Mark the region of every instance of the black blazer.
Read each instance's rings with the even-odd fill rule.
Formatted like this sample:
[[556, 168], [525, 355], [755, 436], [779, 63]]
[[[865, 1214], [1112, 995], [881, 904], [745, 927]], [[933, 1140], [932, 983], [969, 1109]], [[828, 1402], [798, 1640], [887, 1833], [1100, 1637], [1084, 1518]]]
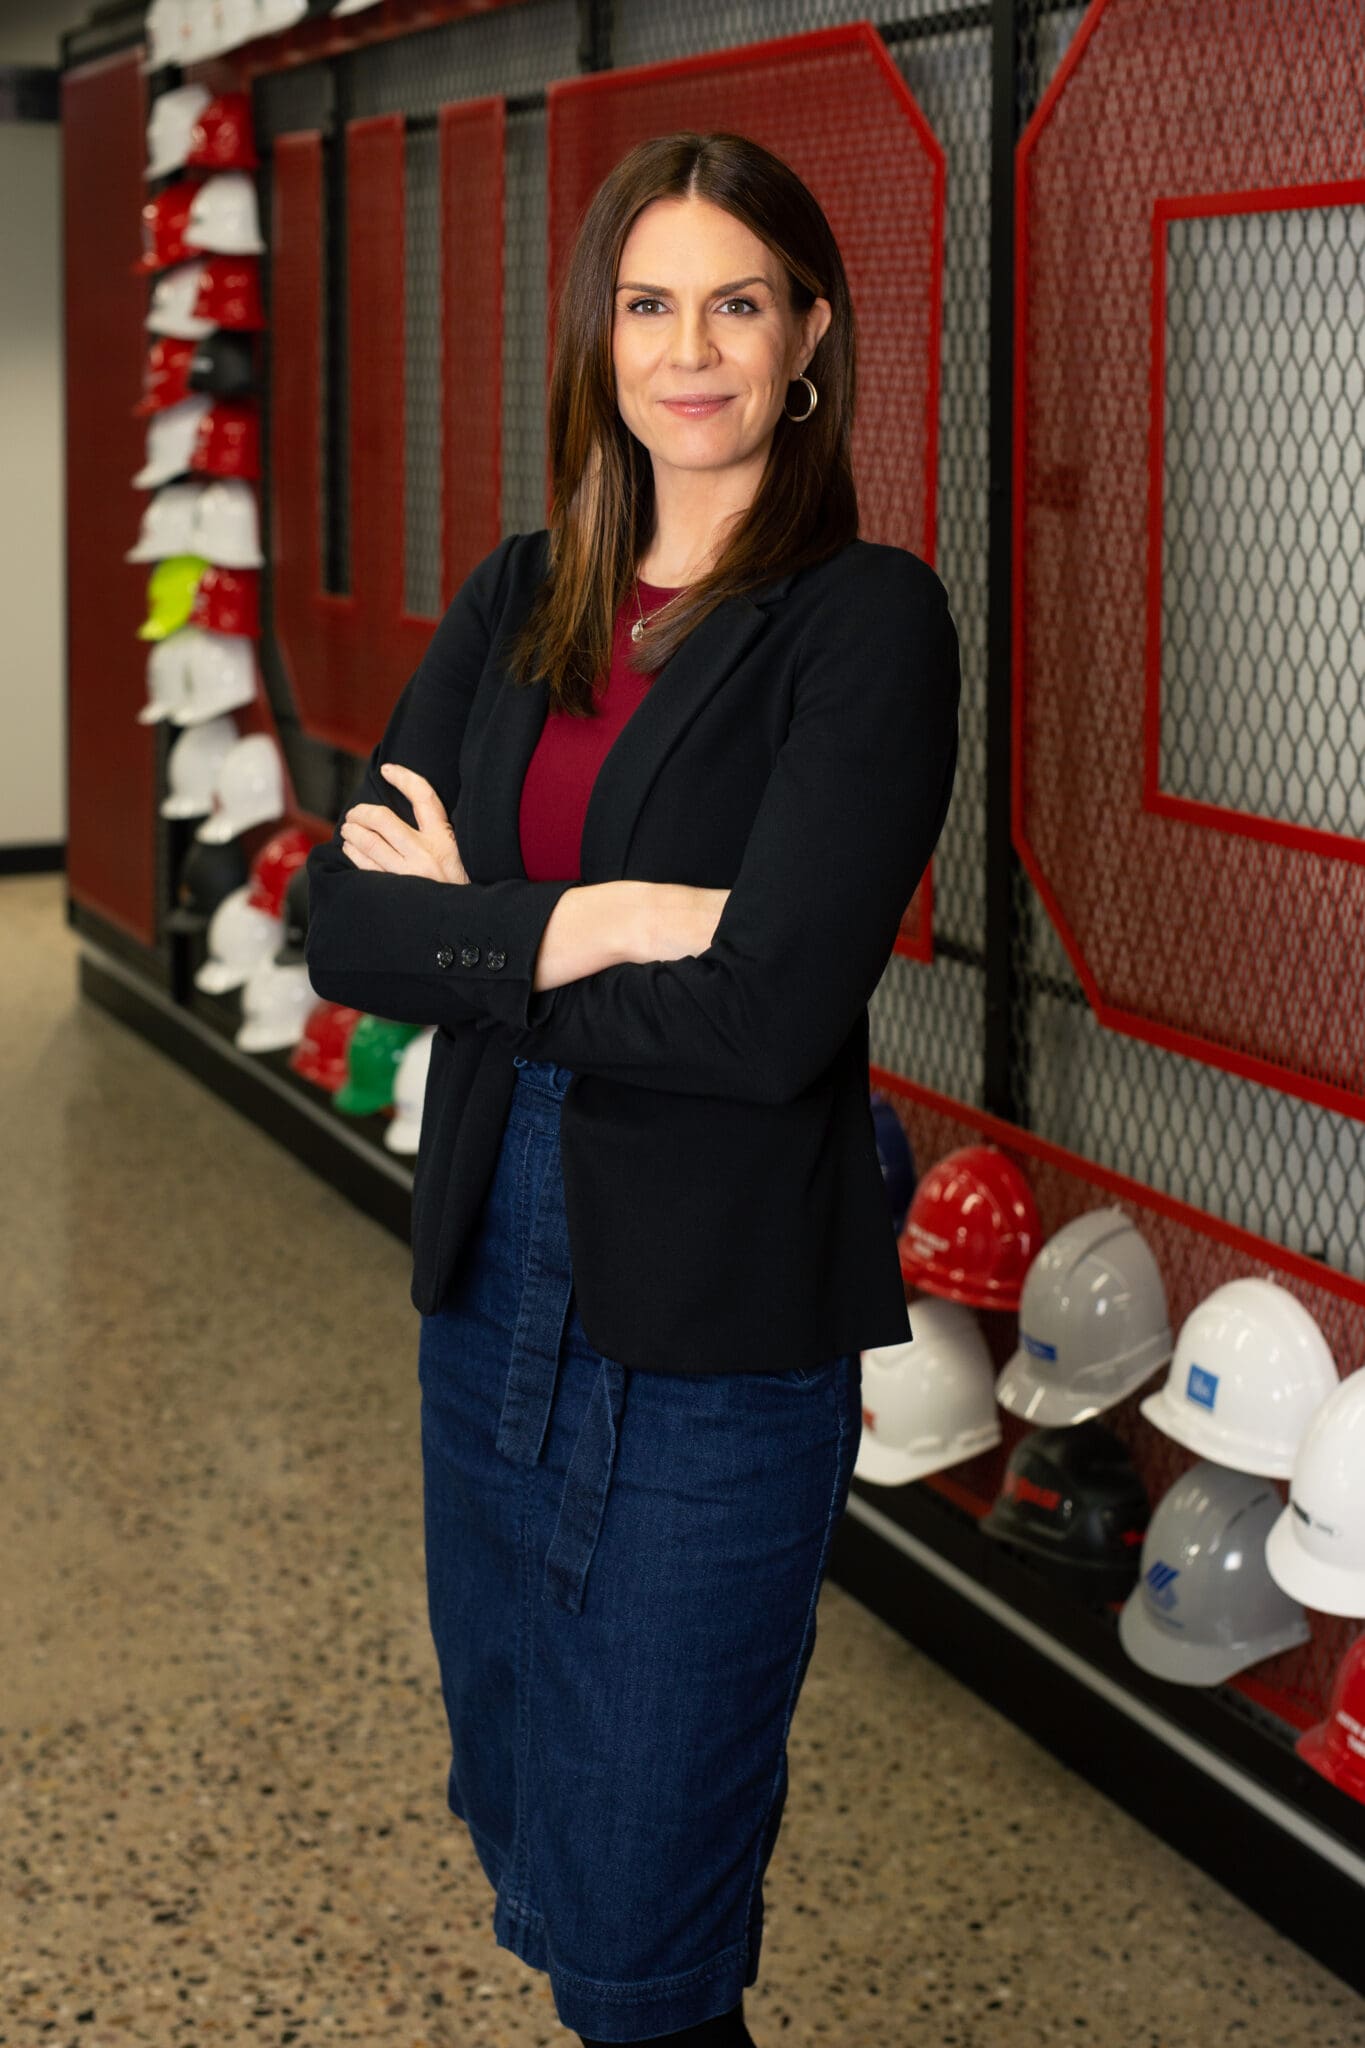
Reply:
[[412, 1301], [429, 1314], [447, 1297], [491, 1179], [514, 1082], [514, 1052], [576, 1070], [561, 1107], [561, 1158], [577, 1307], [591, 1344], [624, 1366], [678, 1372], [783, 1371], [907, 1337], [905, 1294], [869, 1107], [867, 1002], [890, 960], [902, 915], [940, 835], [958, 758], [959, 644], [942, 582], [916, 555], [858, 539], [827, 560], [716, 607], [660, 672], [613, 744], [594, 782], [581, 841], [581, 883], [630, 878], [732, 889], [710, 948], [680, 961], [615, 965], [550, 991], [532, 992], [534, 958], [552, 907], [575, 880], [529, 881], [520, 856], [518, 814], [523, 777], [547, 715], [548, 685], [512, 686], [500, 660], [504, 635], [521, 624], [548, 565], [548, 531], [508, 535], [471, 573], [440, 621], [352, 798], [413, 812], [377, 769], [390, 759], [428, 777], [451, 814], [468, 886], [362, 871], [347, 859], [339, 835], [310, 854], [307, 964], [317, 994], [391, 1019], [436, 1025], [414, 1184]]

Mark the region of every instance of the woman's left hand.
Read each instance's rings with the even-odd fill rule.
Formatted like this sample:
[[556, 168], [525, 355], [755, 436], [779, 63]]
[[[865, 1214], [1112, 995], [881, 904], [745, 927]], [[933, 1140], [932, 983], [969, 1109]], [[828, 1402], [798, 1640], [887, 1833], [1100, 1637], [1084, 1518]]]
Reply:
[[384, 763], [379, 772], [410, 800], [418, 825], [414, 830], [395, 812], [381, 805], [355, 804], [347, 812], [340, 829], [345, 853], [358, 868], [456, 883], [470, 882], [462, 862], [452, 825], [436, 791], [419, 773], [393, 763]]

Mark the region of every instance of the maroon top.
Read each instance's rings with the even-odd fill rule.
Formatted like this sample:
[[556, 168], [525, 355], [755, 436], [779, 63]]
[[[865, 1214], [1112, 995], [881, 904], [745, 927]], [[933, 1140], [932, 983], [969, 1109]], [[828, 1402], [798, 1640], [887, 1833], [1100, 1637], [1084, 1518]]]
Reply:
[[[639, 616], [633, 587], [617, 615], [610, 669], [605, 690], [596, 687], [597, 714], [585, 719], [550, 710], [524, 777], [519, 810], [520, 849], [527, 876], [532, 881], [580, 879], [580, 852], [583, 823], [595, 778], [614, 740], [651, 685], [652, 678], [629, 669], [626, 658], [634, 646], [629, 629]], [[646, 617], [676, 595], [677, 591], [639, 581], [640, 602]]]

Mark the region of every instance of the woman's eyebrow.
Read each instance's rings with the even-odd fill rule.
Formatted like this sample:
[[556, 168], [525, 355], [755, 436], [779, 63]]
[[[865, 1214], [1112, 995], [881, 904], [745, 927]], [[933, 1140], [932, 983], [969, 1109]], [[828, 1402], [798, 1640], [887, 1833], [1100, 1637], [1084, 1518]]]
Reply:
[[[715, 293], [726, 293], [735, 291], [744, 286], [756, 283], [768, 285], [771, 289], [770, 281], [764, 274], [756, 275], [732, 281], [713, 288]], [[668, 288], [652, 284], [647, 284], [636, 281], [622, 281], [617, 285], [616, 290], [629, 289], [661, 294], [666, 294]]]

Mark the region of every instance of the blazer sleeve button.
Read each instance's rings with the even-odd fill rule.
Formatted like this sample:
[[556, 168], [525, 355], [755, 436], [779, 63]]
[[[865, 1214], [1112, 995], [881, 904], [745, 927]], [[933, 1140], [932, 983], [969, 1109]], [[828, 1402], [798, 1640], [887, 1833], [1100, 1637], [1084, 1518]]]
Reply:
[[453, 965], [455, 956], [452, 948], [447, 945], [443, 945], [438, 948], [435, 956], [437, 965], [442, 969], [446, 969]]
[[506, 953], [500, 949], [490, 949], [486, 955], [486, 965], [493, 970], [501, 969], [506, 963]]
[[481, 957], [481, 951], [477, 944], [467, 943], [462, 948], [460, 954], [460, 964], [467, 969], [477, 966]]

